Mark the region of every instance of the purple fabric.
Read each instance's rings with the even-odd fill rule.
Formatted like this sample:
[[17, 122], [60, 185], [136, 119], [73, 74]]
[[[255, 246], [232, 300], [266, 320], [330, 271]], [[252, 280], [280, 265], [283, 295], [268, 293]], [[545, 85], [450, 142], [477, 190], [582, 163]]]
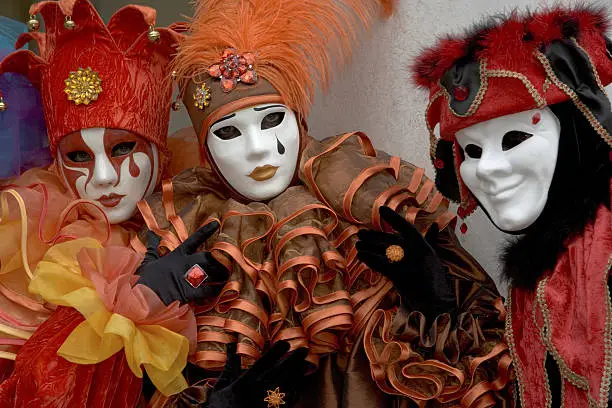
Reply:
[[[7, 110], [0, 113], [0, 178], [13, 177], [30, 168], [49, 165], [52, 160], [49, 150], [45, 122], [42, 110], [41, 99], [39, 93], [23, 74], [7, 73], [0, 76], [0, 88], [4, 99], [8, 106]], [[0, 49], [0, 60], [14, 50], [6, 49]]]

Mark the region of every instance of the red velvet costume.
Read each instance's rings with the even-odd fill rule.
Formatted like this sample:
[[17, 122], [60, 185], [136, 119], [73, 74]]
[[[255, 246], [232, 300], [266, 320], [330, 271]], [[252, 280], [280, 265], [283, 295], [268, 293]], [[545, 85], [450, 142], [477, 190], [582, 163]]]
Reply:
[[[0, 408], [34, 407], [133, 408], [142, 401], [142, 372], [138, 373], [143, 359], [138, 355], [144, 334], [154, 326], [177, 335], [195, 328], [195, 321], [187, 306], [170, 305], [167, 309], [151, 290], [140, 285], [134, 286], [134, 273], [145, 250], [135, 237], [142, 223], [137, 220], [111, 225], [102, 211], [91, 202], [78, 199], [61, 178], [56, 164], [47, 169], [33, 169], [0, 188], [2, 205], [0, 262]], [[39, 1], [30, 8], [30, 15], [42, 14], [46, 31], [21, 34], [17, 48], [34, 39], [38, 43], [39, 56], [28, 50], [15, 51], [0, 63], [0, 72], [18, 72], [28, 76], [31, 82], [40, 89], [52, 153], [56, 157], [59, 142], [68, 134], [90, 128], [122, 129], [137, 135], [154, 145], [160, 153], [160, 174], [168, 157], [166, 143], [172, 90], [169, 65], [179, 35], [171, 29], [155, 28], [156, 10], [142, 6], [126, 6], [113, 15], [107, 26], [87, 0]], [[89, 264], [80, 251], [77, 268], [63, 275], [65, 287], [52, 287], [39, 276], [62, 265], [44, 257], [54, 248], [84, 240], [98, 242]], [[110, 319], [119, 319], [133, 330], [133, 339], [126, 339], [110, 357], [88, 361], [76, 355], [99, 340], [101, 351], [118, 338], [108, 340], [107, 332], [88, 320], [93, 311]], [[81, 299], [73, 304], [63, 299], [72, 294], [69, 279], [75, 276], [89, 279], [83, 289], [94, 303]], [[59, 352], [79, 329], [89, 331], [90, 338], [83, 337], [84, 348], [80, 350], [72, 344], [72, 354]], [[56, 291], [58, 302], [53, 302], [43, 290]], [[128, 348], [129, 341], [140, 341], [136, 346]], [[12, 100], [4, 98], [10, 111]], [[36, 282], [40, 288], [34, 292], [32, 285]]]
[[[605, 10], [580, 7], [573, 9], [555, 8], [538, 13], [522, 15], [514, 13], [507, 18], [477, 28], [465, 37], [444, 39], [435, 47], [425, 51], [414, 66], [414, 76], [417, 83], [431, 92], [426, 121], [431, 133], [431, 156], [437, 171], [437, 185], [444, 194], [460, 204], [459, 215], [465, 217], [475, 210], [478, 203], [461, 178], [459, 170], [465, 155], [455, 137], [457, 131], [491, 119], [547, 106], [577, 115], [569, 118], [560, 117], [562, 142], [569, 137], [571, 154], [562, 157], [561, 148], [547, 205], [537, 221], [522, 231], [523, 235], [507, 248], [504, 257], [506, 274], [513, 279], [506, 324], [506, 338], [510, 347], [519, 387], [517, 395], [523, 407], [542, 407], [560, 404], [567, 407], [608, 406], [612, 359], [611, 306], [608, 281], [612, 260], [612, 216], [610, 209], [609, 149], [612, 144], [611, 108], [603, 87], [612, 81], [612, 42], [604, 35], [609, 24]], [[540, 260], [528, 257], [545, 258], [551, 254], [552, 261], [529, 276], [522, 276], [522, 281], [508, 271], [515, 265], [525, 266], [540, 265]], [[527, 237], [533, 237], [531, 252], [509, 251]], [[560, 172], [569, 166], [564, 160], [576, 160], [571, 170], [577, 179]], [[595, 178], [597, 192], [581, 190], [580, 184], [587, 185]], [[543, 224], [552, 222], [572, 228], [547, 229]], [[440, 138], [435, 137], [433, 128], [440, 124]], [[583, 148], [587, 142], [592, 146], [593, 156]], [[592, 174], [583, 169], [594, 167]], [[589, 199], [597, 205], [588, 206]], [[559, 243], [555, 248], [549, 242]]]

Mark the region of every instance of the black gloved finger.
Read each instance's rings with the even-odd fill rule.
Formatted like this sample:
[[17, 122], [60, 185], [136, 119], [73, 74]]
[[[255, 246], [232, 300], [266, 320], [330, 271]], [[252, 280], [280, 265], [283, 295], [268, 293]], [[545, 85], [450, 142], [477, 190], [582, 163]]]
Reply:
[[387, 248], [392, 244], [382, 243], [374, 243], [359, 241], [355, 243], [355, 248], [360, 252], [369, 252], [381, 255], [385, 255]]
[[218, 262], [210, 252], [207, 251], [195, 253], [185, 258], [185, 263], [188, 268], [196, 264], [203, 268], [207, 275], [208, 276], [205, 283], [217, 282], [223, 282], [227, 280], [229, 276], [229, 272], [225, 266]]
[[142, 261], [141, 265], [144, 265], [159, 258], [158, 250], [161, 239], [161, 237], [156, 234], [152, 231], [148, 230], [146, 234], [147, 238], [147, 250]]
[[381, 273], [385, 275], [389, 273], [389, 269], [390, 263], [387, 258], [370, 252], [364, 251], [359, 251], [357, 254], [357, 258], [362, 262], [372, 269]]
[[362, 229], [357, 234], [360, 241], [367, 244], [378, 245], [385, 246], [386, 247], [390, 245], [401, 245], [404, 241], [401, 236], [395, 233], [389, 233], [377, 231], [372, 230]]
[[241, 357], [237, 353], [237, 343], [231, 343], [227, 345], [227, 360], [223, 371], [217, 381], [212, 391], [220, 390], [229, 386], [233, 383], [239, 378], [241, 369]]
[[255, 380], [269, 370], [274, 367], [275, 363], [279, 361], [290, 349], [290, 344], [285, 341], [280, 341], [275, 344], [246, 372], [241, 379], [248, 383]]
[[418, 242], [423, 240], [421, 235], [412, 224], [399, 214], [388, 207], [382, 206], [379, 211], [381, 218], [390, 225], [393, 229], [401, 234], [404, 238], [408, 240]]
[[177, 248], [185, 254], [189, 255], [194, 253], [204, 242], [210, 238], [219, 227], [219, 223], [217, 221], [213, 221], [205, 225], [195, 232], [190, 236]]

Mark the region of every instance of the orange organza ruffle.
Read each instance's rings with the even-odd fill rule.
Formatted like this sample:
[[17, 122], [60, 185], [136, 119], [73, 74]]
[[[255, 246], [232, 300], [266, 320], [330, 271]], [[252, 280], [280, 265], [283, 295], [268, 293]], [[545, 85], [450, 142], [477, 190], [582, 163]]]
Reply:
[[13, 358], [25, 339], [48, 317], [54, 308], [38, 296], [27, 292], [32, 272], [50, 247], [57, 243], [82, 237], [91, 237], [104, 244], [127, 246], [130, 241], [130, 232], [119, 226], [110, 226], [102, 210], [90, 202], [76, 199], [71, 192], [67, 190], [53, 167], [46, 168], [37, 168], [29, 170], [17, 178], [5, 181], [0, 187], [1, 216], [0, 221], [0, 309], [0, 354], [0, 358]]
[[166, 307], [150, 288], [140, 285], [133, 286], [138, 278], [134, 273], [142, 260], [141, 256], [131, 249], [123, 247], [112, 247], [102, 248], [98, 242], [89, 238], [83, 238], [56, 245], [49, 250], [38, 266], [30, 286], [30, 291], [39, 295], [47, 301], [60, 306], [69, 306], [77, 310], [85, 317], [85, 321], [73, 330], [58, 351], [58, 355], [74, 363], [87, 365], [101, 363], [123, 349], [130, 368], [138, 378], [143, 376], [141, 365], [145, 368], [154, 384], [163, 393], [168, 395], [178, 393], [187, 386], [180, 372], [185, 368], [189, 348], [194, 349], [196, 325], [193, 313], [187, 305], [179, 306], [178, 301]]

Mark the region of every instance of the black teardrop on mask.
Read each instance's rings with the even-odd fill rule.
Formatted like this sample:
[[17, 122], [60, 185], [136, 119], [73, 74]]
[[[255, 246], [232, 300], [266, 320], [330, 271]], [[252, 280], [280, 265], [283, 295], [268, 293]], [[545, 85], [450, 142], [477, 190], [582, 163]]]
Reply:
[[284, 146], [277, 137], [277, 145], [278, 153], [282, 155], [285, 154], [285, 150], [286, 150]]

